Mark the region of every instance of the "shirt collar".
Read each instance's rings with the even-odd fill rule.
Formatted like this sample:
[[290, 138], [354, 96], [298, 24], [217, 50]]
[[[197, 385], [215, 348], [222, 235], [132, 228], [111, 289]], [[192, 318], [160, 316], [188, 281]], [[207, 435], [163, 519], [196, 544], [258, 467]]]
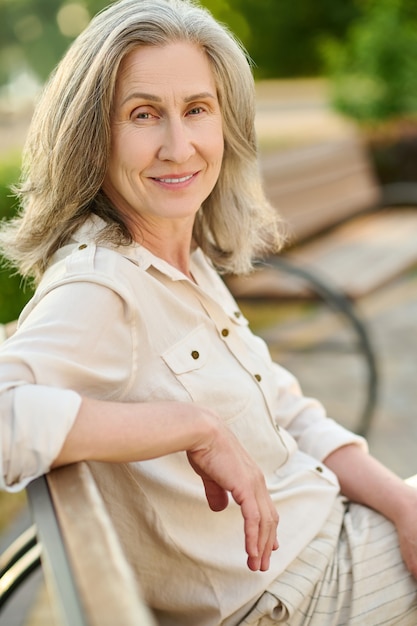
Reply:
[[[116, 245], [109, 242], [100, 242], [99, 245], [116, 251], [133, 262], [146, 272], [151, 266], [160, 272], [174, 280], [183, 280], [188, 278], [183, 273], [159, 257], [137, 242], [133, 242], [128, 245]], [[106, 224], [104, 220], [96, 215], [92, 214], [86, 222], [73, 234], [72, 239], [77, 244], [88, 243], [96, 243], [100, 232], [105, 228]], [[202, 251], [198, 248], [192, 254], [192, 263], [195, 258], [199, 266], [201, 262]]]

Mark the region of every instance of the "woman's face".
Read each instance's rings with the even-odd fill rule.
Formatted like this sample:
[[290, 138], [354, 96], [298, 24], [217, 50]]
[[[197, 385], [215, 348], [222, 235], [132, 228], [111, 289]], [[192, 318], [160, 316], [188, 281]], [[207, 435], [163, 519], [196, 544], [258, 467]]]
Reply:
[[103, 187], [113, 204], [127, 219], [134, 236], [143, 226], [156, 228], [168, 220], [184, 220], [188, 224], [193, 222], [196, 212], [212, 190], [219, 176], [224, 148], [221, 112], [212, 71], [207, 56], [196, 46], [182, 41], [160, 47], [147, 46], [136, 49], [125, 57], [119, 69], [111, 121], [112, 137], [110, 160]]

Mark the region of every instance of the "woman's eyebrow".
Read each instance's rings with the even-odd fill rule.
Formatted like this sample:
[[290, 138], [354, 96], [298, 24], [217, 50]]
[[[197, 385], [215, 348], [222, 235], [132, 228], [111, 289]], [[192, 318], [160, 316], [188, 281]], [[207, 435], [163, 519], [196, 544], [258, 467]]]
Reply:
[[[163, 100], [158, 96], [145, 92], [135, 92], [128, 95], [122, 102], [122, 106], [127, 102], [132, 99], [142, 99], [160, 103]], [[216, 96], [211, 93], [212, 92], [202, 92], [188, 96], [184, 98], [184, 102], [188, 103], [193, 101], [207, 98], [216, 99]]]
[[122, 102], [122, 106], [127, 102], [132, 99], [140, 99], [149, 100], [155, 102], [161, 102], [162, 100], [161, 98], [153, 94], [148, 93], [144, 92], [136, 92], [129, 94]]
[[214, 95], [210, 92], [201, 92], [184, 98], [184, 102], [188, 103], [193, 101], [207, 98], [216, 99], [216, 96]]

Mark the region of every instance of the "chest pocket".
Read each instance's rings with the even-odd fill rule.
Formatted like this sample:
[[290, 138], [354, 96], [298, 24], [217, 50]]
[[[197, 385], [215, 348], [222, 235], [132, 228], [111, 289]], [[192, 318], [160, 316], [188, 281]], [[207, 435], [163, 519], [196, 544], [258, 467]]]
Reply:
[[195, 329], [163, 353], [162, 357], [165, 363], [188, 393], [192, 400], [212, 409], [226, 421], [234, 420], [250, 407], [252, 397], [251, 384], [245, 384], [246, 372], [222, 340], [212, 332], [204, 325], [200, 325]]

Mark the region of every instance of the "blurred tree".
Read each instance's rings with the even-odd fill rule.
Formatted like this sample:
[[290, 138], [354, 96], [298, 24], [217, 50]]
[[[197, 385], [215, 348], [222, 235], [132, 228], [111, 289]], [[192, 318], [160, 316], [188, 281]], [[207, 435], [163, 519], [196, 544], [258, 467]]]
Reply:
[[291, 77], [321, 74], [322, 68], [322, 58], [320, 54], [320, 43], [322, 38], [332, 35], [337, 38], [343, 37], [349, 26], [355, 19], [359, 13], [355, 0], [322, 0], [315, 2], [307, 0], [239, 0], [230, 0], [230, 5], [238, 7], [250, 25], [250, 36], [245, 42], [256, 65], [254, 74], [259, 78]]
[[[104, 6], [105, 2], [96, 0], [85, 2], [81, 0], [71, 0], [63, 2], [59, 0], [0, 0], [0, 83], [6, 83], [23, 70], [30, 68], [42, 82], [45, 79], [61, 57], [71, 41], [87, 24], [92, 14]], [[92, 11], [88, 10], [91, 4]]]
[[329, 39], [323, 47], [328, 69], [331, 102], [336, 110], [359, 123], [362, 134], [375, 165], [376, 171], [382, 183], [417, 181], [417, 3], [413, 0], [361, 0], [361, 17], [352, 25], [344, 41]]
[[209, 9], [216, 19], [220, 21], [230, 29], [245, 45], [250, 37], [250, 28], [247, 17], [241, 9], [240, 3], [236, 1], [235, 6], [228, 0], [200, 0], [202, 5]]
[[332, 87], [332, 101], [336, 109], [350, 117], [365, 123], [385, 121], [400, 116], [417, 115], [417, 6], [414, 0], [362, 0], [362, 14], [349, 30], [346, 38], [342, 41], [331, 38], [323, 45], [323, 53], [325, 57]]
[[[34, 291], [29, 284], [25, 284], [21, 277], [16, 272], [10, 272], [9, 268], [5, 266], [3, 261], [0, 257], [0, 323], [8, 322], [16, 318]], [[14, 215], [17, 207], [16, 199], [11, 192], [10, 185], [18, 180], [20, 168], [20, 155], [14, 152], [3, 156], [0, 161], [0, 220], [9, 219]]]
[[37, 0], [3, 0], [0, 4], [0, 27], [2, 82], [6, 81], [21, 71], [28, 64], [40, 78], [44, 78], [49, 70], [49, 63], [48, 59], [55, 58], [61, 54], [65, 48], [66, 42], [59, 32], [56, 21], [56, 2]]
[[[286, 76], [313, 75], [321, 72], [322, 62], [319, 52], [320, 39], [330, 35], [341, 37], [358, 12], [355, 0], [322, 0], [318, 4], [307, 0], [205, 0], [201, 3], [211, 10], [215, 17], [227, 25], [242, 40], [256, 64], [255, 71], [256, 76], [262, 78]], [[108, 0], [0, 0], [0, 84], [4, 84], [28, 66], [42, 81], [50, 73], [72, 40], [84, 27], [92, 15], [109, 4]], [[413, 0], [408, 0], [412, 11]]]

